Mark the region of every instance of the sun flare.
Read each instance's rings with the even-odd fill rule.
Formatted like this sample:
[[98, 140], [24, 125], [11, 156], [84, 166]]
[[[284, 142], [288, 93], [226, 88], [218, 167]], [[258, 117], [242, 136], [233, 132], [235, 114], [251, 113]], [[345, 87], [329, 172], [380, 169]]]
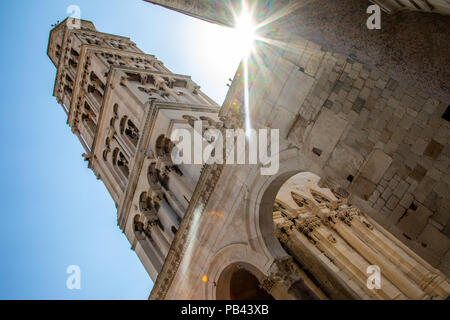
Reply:
[[243, 58], [247, 58], [254, 50], [254, 44], [256, 37], [256, 25], [254, 24], [252, 16], [247, 7], [244, 5], [240, 14], [241, 15], [235, 18], [236, 22], [234, 31], [236, 39], [236, 44], [240, 50], [241, 54]]

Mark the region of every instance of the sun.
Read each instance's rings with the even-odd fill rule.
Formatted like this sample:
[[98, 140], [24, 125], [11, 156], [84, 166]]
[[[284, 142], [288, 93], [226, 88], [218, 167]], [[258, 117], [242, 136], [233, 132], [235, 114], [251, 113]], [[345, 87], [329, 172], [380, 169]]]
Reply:
[[241, 54], [242, 58], [248, 58], [250, 54], [254, 51], [254, 45], [256, 37], [256, 27], [253, 21], [252, 16], [247, 7], [244, 4], [241, 11], [240, 16], [235, 18], [235, 26], [234, 31], [236, 39], [236, 45]]

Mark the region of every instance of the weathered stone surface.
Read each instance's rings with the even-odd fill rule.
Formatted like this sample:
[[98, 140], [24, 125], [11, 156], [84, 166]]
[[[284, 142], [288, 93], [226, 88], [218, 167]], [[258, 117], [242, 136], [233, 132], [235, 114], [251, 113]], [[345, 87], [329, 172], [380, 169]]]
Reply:
[[431, 247], [431, 251], [435, 253], [438, 256], [442, 256], [446, 253], [450, 246], [450, 241], [447, 236], [441, 233], [436, 227], [431, 224], [428, 224], [419, 237], [419, 241]]
[[383, 152], [382, 150], [376, 149], [370, 155], [364, 164], [361, 173], [362, 176], [376, 184], [379, 182], [392, 162], [392, 158]]
[[443, 145], [434, 140], [431, 140], [431, 141], [426, 148], [423, 154], [432, 158], [435, 159], [439, 156], [443, 148]]
[[306, 140], [305, 144], [309, 150], [316, 148], [322, 150], [322, 154], [320, 156], [317, 160], [318, 162], [323, 163], [328, 159], [344, 131], [348, 122], [339, 117], [332, 112], [326, 109], [324, 109], [320, 114], [314, 126]]
[[417, 210], [408, 209], [405, 215], [401, 217], [397, 225], [399, 228], [405, 232], [407, 236], [413, 239], [418, 237], [422, 233], [428, 222], [428, 218], [433, 214], [429, 210], [422, 206], [418, 206]]

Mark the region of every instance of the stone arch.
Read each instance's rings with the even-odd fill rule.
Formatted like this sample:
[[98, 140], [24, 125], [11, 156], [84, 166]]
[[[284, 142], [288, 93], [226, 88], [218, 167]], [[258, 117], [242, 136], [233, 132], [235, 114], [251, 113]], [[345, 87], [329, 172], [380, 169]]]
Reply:
[[161, 135], [157, 138], [155, 147], [156, 153], [156, 155], [160, 157], [165, 157], [169, 155], [170, 155], [171, 152], [174, 145], [170, 139], [168, 139], [165, 135]]
[[87, 129], [89, 133], [92, 137], [95, 135], [96, 131], [96, 125], [94, 121], [92, 119], [89, 114], [83, 113], [81, 118], [84, 125]]
[[136, 214], [133, 219], [133, 229], [135, 233], [135, 234], [140, 235], [140, 233], [144, 232], [144, 228], [145, 224], [143, 218], [140, 214]]
[[139, 208], [141, 212], [145, 212], [152, 211], [153, 207], [152, 200], [148, 193], [146, 192], [142, 192], [139, 198]]
[[113, 165], [117, 167], [122, 174], [127, 178], [129, 177], [129, 164], [127, 159], [125, 156], [118, 147], [114, 149], [113, 154]]
[[139, 131], [135, 124], [129, 119], [126, 124], [125, 133], [125, 134], [129, 139], [134, 146], [136, 147], [139, 139]]
[[315, 206], [315, 203], [314, 203], [309, 199], [294, 191], [291, 191], [291, 196], [294, 201], [297, 205], [297, 206], [301, 208], [305, 207], [311, 209]]
[[250, 264], [243, 262], [236, 262], [231, 264], [224, 269], [218, 279], [216, 290], [216, 298], [219, 300], [273, 300], [274, 298], [268, 293], [260, 287], [261, 272]]
[[257, 175], [251, 185], [248, 196], [246, 210], [246, 221], [250, 235], [250, 243], [253, 248], [261, 248], [268, 259], [276, 259], [289, 256], [282, 247], [275, 234], [273, 223], [273, 205], [277, 194], [282, 185], [291, 177], [303, 171], [306, 166], [302, 161], [298, 148], [290, 148], [280, 152], [280, 162], [278, 174], [271, 176], [267, 176]]
[[103, 96], [101, 92], [93, 85], [92, 84], [88, 86], [88, 93], [91, 94], [94, 99], [100, 107], [102, 106]]
[[[381, 229], [371, 233], [374, 227], [363, 213], [357, 208], [348, 205], [346, 200], [335, 200], [331, 211], [327, 206], [326, 200], [334, 200], [333, 191], [319, 186], [321, 174], [313, 173], [301, 166], [294, 168], [290, 165], [280, 165], [281, 169], [278, 175], [273, 177], [257, 177], [249, 194], [249, 202], [248, 215], [249, 229], [254, 228], [252, 246], [263, 246], [268, 256], [272, 256], [277, 263], [278, 271], [268, 274], [268, 280], [262, 285], [276, 297], [276, 288], [281, 284], [288, 295], [297, 298], [314, 298], [308, 290], [308, 287], [320, 293], [317, 297], [336, 299], [370, 299], [403, 298], [410, 297], [414, 299], [424, 296], [424, 291], [417, 286], [413, 278], [408, 279], [408, 269], [403, 265], [396, 265], [398, 256], [406, 257], [410, 253], [406, 252], [401, 253], [402, 247], [396, 245], [387, 233]], [[288, 191], [295, 190], [291, 193], [294, 197], [310, 198], [313, 205], [306, 213], [301, 209], [291, 208], [296, 214], [284, 220], [278, 212], [273, 213], [273, 203], [279, 191], [285, 183]], [[378, 291], [373, 291], [367, 288], [365, 274], [366, 267], [371, 264], [381, 264], [390, 272], [386, 276], [384, 287]], [[354, 281], [349, 281], [340, 270], [345, 270], [345, 274], [353, 274]], [[298, 200], [300, 206], [309, 204]], [[297, 175], [306, 171], [310, 175]], [[296, 161], [288, 161], [295, 166]], [[276, 226], [276, 235], [274, 228], [274, 221]], [[411, 256], [411, 261], [417, 258]], [[377, 239], [384, 239], [381, 243]], [[290, 263], [279, 263], [285, 261]]]
[[98, 86], [104, 90], [105, 88], [105, 86], [101, 79], [96, 75], [94, 71], [91, 71], [90, 78], [91, 82], [94, 83]]
[[318, 191], [314, 189], [310, 189], [310, 192], [312, 196], [313, 196], [315, 201], [319, 203], [324, 203], [324, 202], [328, 203], [334, 201], [331, 199], [326, 195], [325, 194]]
[[105, 162], [109, 160], [108, 159], [109, 150], [105, 149], [102, 154], [103, 159]]
[[123, 135], [125, 131], [126, 123], [128, 119], [128, 117], [127, 116], [123, 116], [120, 122], [119, 126], [120, 134], [122, 134]]
[[[219, 299], [223, 299], [225, 293], [217, 291], [219, 280], [224, 273], [231, 270], [227, 267], [234, 265], [241, 264], [246, 268], [261, 282], [264, 278], [264, 274], [261, 270], [265, 268], [270, 261], [256, 252], [257, 251], [249, 250], [247, 243], [232, 243], [218, 250], [211, 259], [207, 269], [204, 271], [209, 281], [205, 284], [204, 291], [204, 298], [210, 300]], [[226, 278], [222, 278], [220, 281], [224, 280]], [[223, 289], [228, 287], [220, 287]], [[232, 278], [228, 277], [229, 281]]]
[[154, 162], [153, 162], [148, 166], [147, 175], [147, 179], [150, 186], [154, 188], [155, 187], [158, 185], [157, 166], [158, 165]]

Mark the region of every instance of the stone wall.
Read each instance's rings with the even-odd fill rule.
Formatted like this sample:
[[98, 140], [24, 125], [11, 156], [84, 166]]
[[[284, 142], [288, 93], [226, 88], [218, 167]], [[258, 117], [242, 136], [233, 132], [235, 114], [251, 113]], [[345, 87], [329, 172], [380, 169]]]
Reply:
[[[280, 129], [280, 136], [302, 149], [304, 157], [309, 159], [312, 169], [323, 172], [324, 183], [331, 184], [364, 208], [378, 221], [411, 248], [433, 265], [450, 275], [450, 239], [449, 211], [450, 207], [450, 149], [449, 145], [450, 123], [443, 118], [448, 106], [424, 93], [403, 85], [381, 72], [363, 65], [345, 56], [329, 52], [322, 48], [309, 42], [296, 40], [296, 53], [285, 52], [262, 65], [255, 63], [252, 91], [255, 106], [259, 102], [264, 109], [252, 114], [253, 122]], [[284, 73], [286, 80], [276, 89], [279, 75]], [[309, 89], [306, 95], [299, 98], [296, 93], [304, 90]], [[269, 65], [275, 66], [272, 73]], [[266, 81], [261, 82], [262, 75]]]

